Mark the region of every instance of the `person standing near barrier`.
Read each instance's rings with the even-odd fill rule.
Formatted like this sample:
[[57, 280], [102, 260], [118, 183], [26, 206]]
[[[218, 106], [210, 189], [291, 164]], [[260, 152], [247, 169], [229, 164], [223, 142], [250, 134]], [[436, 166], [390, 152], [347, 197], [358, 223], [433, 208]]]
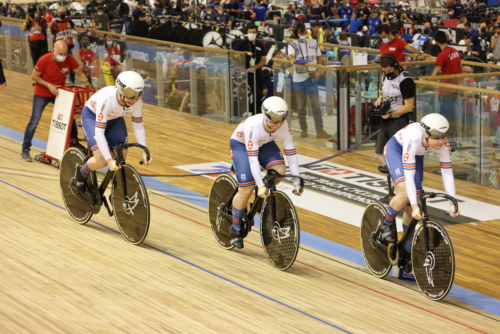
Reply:
[[[74, 47], [74, 42], [72, 34], [74, 29], [78, 33], [84, 33], [88, 31], [93, 31], [93, 28], [84, 28], [76, 27], [74, 23], [71, 18], [67, 17], [67, 11], [65, 7], [59, 7], [57, 11], [58, 17], [51, 22], [51, 37], [52, 45], [54, 45], [55, 41], [63, 40], [67, 46], [67, 53], [72, 56], [72, 51]], [[70, 74], [70, 79], [73, 84], [75, 83], [75, 74], [71, 69]]]
[[35, 5], [29, 5], [28, 12], [21, 28], [22, 32], [27, 31], [29, 32], [28, 39], [31, 57], [33, 62], [33, 67], [38, 63], [39, 58], [48, 52], [48, 47], [46, 34], [47, 28], [47, 24], [43, 18], [42, 20], [38, 14], [37, 9]]
[[234, 51], [250, 52], [252, 56], [246, 56], [245, 64], [247, 71], [247, 83], [251, 90], [253, 96], [253, 100], [250, 104], [250, 113], [252, 114], [261, 112], [261, 108], [263, 96], [264, 78], [262, 68], [266, 63], [266, 56], [264, 53], [264, 46], [257, 40], [258, 31], [256, 25], [250, 24], [247, 28], [247, 38], [241, 41], [235, 46]]
[[[90, 44], [88, 37], [83, 37], [80, 41], [80, 45], [81, 47], [79, 51], [78, 50], [80, 61], [82, 62], [83, 66], [83, 70], [87, 76], [87, 80], [92, 83], [91, 78], [91, 70], [94, 66], [95, 56], [94, 52], [90, 49], [88, 48]], [[94, 73], [97, 73], [97, 69], [94, 69]]]
[[[32, 114], [24, 135], [24, 140], [22, 146], [22, 153], [21, 158], [28, 162], [32, 161], [29, 152], [35, 132], [45, 106], [49, 103], [54, 103], [58, 92], [57, 88], [63, 86], [71, 68], [84, 83], [87, 88], [91, 86], [78, 62], [68, 53], [68, 47], [64, 40], [58, 40], [54, 45], [54, 51], [41, 57], [34, 68], [31, 76], [33, 81], [35, 81]], [[71, 139], [75, 145], [85, 149], [77, 140], [77, 126], [75, 121], [73, 120]]]
[[294, 65], [293, 74], [293, 83], [295, 96], [297, 103], [297, 109], [301, 131], [301, 137], [308, 137], [308, 128], [306, 116], [307, 114], [307, 101], [309, 100], [311, 105], [316, 131], [316, 138], [328, 139], [332, 136], [324, 131], [322, 115], [319, 99], [318, 79], [320, 78], [321, 74], [320, 70], [315, 68], [304, 65], [294, 64], [300, 60], [304, 60], [312, 64], [322, 64], [324, 60], [317, 41], [313, 39], [307, 39], [307, 31], [304, 24], [299, 24], [295, 30], [295, 34], [299, 39], [288, 44], [288, 53], [291, 65]]
[[416, 87], [413, 78], [405, 71], [400, 68], [399, 63], [393, 54], [387, 54], [380, 57], [380, 65], [384, 74], [382, 85], [382, 95], [375, 101], [374, 106], [382, 106], [383, 115], [380, 117], [383, 118], [381, 127], [377, 137], [375, 152], [378, 160], [383, 164], [385, 164], [383, 153], [385, 146], [389, 139], [408, 124], [410, 119], [409, 114], [414, 111], [414, 107], [416, 92]]
[[109, 32], [111, 31], [110, 27], [110, 23], [108, 15], [104, 13], [104, 7], [100, 4], [97, 8], [97, 12], [94, 16], [91, 23], [92, 27], [96, 29], [97, 30]]
[[486, 33], [486, 27], [481, 25], [480, 31], [474, 35], [469, 39], [465, 41], [467, 47], [471, 54], [475, 56], [484, 61], [486, 61], [489, 52], [488, 47], [491, 41], [490, 37]]
[[[3, 67], [0, 58], [0, 90], [2, 90], [6, 88], [6, 79], [4, 75]], [[1, 26], [1, 21], [0, 23], [0, 28]]]
[[404, 50], [407, 50], [413, 53], [418, 55], [418, 58], [426, 58], [431, 56], [419, 50], [412, 45], [407, 43], [399, 37], [395, 37], [392, 33], [389, 26], [383, 25], [377, 29], [377, 30], [382, 41], [380, 48], [381, 55], [389, 54], [393, 54], [398, 62], [403, 61], [404, 54]]

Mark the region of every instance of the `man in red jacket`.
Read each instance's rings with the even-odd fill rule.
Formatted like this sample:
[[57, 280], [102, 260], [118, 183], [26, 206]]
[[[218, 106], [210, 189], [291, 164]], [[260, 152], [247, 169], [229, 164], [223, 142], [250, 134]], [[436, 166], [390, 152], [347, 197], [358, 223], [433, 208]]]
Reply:
[[[41, 57], [34, 68], [32, 74], [32, 79], [35, 83], [32, 113], [30, 120], [25, 131], [21, 158], [26, 161], [31, 162], [31, 157], [29, 153], [34, 135], [44, 109], [47, 104], [55, 102], [55, 98], [58, 94], [58, 87], [63, 86], [70, 71], [73, 70], [84, 83], [86, 87], [90, 87], [90, 83], [78, 62], [72, 56], [68, 54], [68, 47], [64, 40], [59, 40], [54, 45], [54, 49], [53, 53], [48, 53]], [[77, 141], [77, 128], [76, 123], [74, 120], [71, 134], [72, 142], [76, 145], [80, 145]]]

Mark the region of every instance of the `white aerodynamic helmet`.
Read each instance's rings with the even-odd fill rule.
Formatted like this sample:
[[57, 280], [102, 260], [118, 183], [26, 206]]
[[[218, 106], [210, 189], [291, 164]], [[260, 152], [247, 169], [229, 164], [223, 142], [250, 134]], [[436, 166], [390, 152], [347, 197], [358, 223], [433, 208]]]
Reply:
[[275, 96], [265, 99], [261, 107], [262, 112], [267, 118], [270, 121], [274, 123], [283, 122], [285, 121], [288, 115], [288, 106], [286, 102], [282, 98]]
[[116, 79], [116, 87], [118, 88], [118, 92], [122, 95], [130, 99], [140, 98], [145, 88], [145, 84], [143, 79], [141, 75], [133, 71], [126, 71], [121, 73], [120, 73]]
[[442, 139], [447, 137], [450, 126], [448, 120], [443, 116], [437, 113], [432, 113], [423, 117], [420, 122], [422, 132], [423, 132], [424, 136], [430, 137], [434, 139]]

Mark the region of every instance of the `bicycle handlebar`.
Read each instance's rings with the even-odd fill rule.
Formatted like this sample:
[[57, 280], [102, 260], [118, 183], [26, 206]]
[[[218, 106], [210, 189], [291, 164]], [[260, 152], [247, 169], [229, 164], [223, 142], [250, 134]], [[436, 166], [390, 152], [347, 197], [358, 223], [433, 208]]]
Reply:
[[[114, 150], [115, 154], [115, 159], [118, 164], [121, 165], [125, 164], [125, 161], [123, 155], [123, 150], [132, 147], [138, 147], [145, 151], [146, 152], [147, 160], [148, 162], [150, 159], [150, 154], [148, 149], [146, 146], [136, 143], [124, 143], [119, 141], [116, 146]], [[142, 165], [143, 163], [144, 165], [144, 161], [143, 161], [138, 162]]]
[[270, 189], [270, 181], [272, 181], [276, 178], [283, 178], [287, 177], [298, 178], [300, 182], [300, 192], [301, 194], [304, 188], [305, 182], [303, 178], [299, 176], [288, 174], [280, 175], [277, 171], [273, 169], [269, 169], [267, 174], [264, 178], [264, 183], [268, 189], [269, 187]]
[[457, 200], [454, 197], [444, 193], [434, 193], [430, 192], [432, 193], [422, 193], [421, 198], [420, 196], [419, 203], [420, 211], [422, 211], [422, 199], [425, 198], [433, 198], [440, 197], [445, 198], [453, 202], [455, 209], [455, 210], [454, 214], [458, 213], [459, 209]]

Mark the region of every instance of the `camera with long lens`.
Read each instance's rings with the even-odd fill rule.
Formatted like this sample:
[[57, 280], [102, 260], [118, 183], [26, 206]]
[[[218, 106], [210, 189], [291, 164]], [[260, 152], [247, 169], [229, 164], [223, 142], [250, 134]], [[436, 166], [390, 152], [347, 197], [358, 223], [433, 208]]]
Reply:
[[379, 127], [382, 123], [382, 116], [388, 113], [391, 107], [391, 101], [389, 100], [385, 100], [387, 101], [382, 101], [379, 106], [377, 106], [372, 109], [368, 110], [367, 121], [370, 127], [375, 128], [375, 127]]

